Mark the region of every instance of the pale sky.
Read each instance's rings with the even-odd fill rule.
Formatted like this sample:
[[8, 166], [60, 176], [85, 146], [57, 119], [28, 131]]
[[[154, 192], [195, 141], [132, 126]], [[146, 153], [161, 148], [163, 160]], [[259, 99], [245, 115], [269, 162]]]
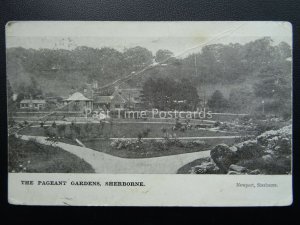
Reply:
[[229, 43], [239, 43], [243, 44], [266, 36], [270, 37], [274, 40], [274, 44], [284, 41], [292, 46], [292, 27], [290, 23], [286, 22], [96, 22], [92, 21], [88, 22], [78, 22], [71, 21], [55, 22], [49, 21], [45, 22], [31, 21], [27, 22], [9, 22], [6, 26], [6, 44], [7, 48], [14, 47], [20, 47], [37, 49], [42, 48], [57, 49], [61, 48], [66, 49], [73, 49], [79, 46], [86, 46], [95, 48], [110, 47], [122, 51], [126, 48], [137, 46], [141, 46], [150, 50], [154, 53], [160, 49], [166, 49], [170, 50], [176, 54], [188, 54], [192, 52], [200, 51], [202, 46], [207, 44], [218, 43], [228, 44]]

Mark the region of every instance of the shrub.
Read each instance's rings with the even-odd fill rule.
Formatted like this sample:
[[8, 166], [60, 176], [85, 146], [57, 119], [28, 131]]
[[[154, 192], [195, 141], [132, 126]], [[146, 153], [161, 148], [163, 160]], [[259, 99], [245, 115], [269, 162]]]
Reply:
[[85, 132], [88, 133], [90, 133], [92, 130], [92, 125], [89, 123], [85, 123], [83, 127]]
[[151, 130], [152, 129], [148, 128], [142, 131], [142, 133], [144, 138], [147, 137], [148, 137], [148, 136], [151, 131]]
[[66, 126], [67, 125], [64, 124], [57, 126], [57, 132], [59, 136], [64, 137], [65, 136]]
[[104, 123], [104, 122], [100, 120], [100, 124], [101, 125], [97, 126], [97, 132], [96, 130], [98, 136], [99, 134], [100, 136], [103, 135]]
[[47, 127], [49, 128], [45, 128], [44, 131], [44, 135], [47, 137], [53, 137], [51, 138], [56, 137], [57, 137], [56, 131], [51, 127]]
[[166, 146], [166, 141], [162, 140], [164, 141], [160, 140], [151, 140], [150, 143], [149, 143], [152, 149], [160, 151], [164, 151], [168, 149], [167, 144]]
[[142, 138], [144, 138], [148, 137], [148, 136], [151, 131], [151, 130], [152, 129], [148, 128], [146, 129], [145, 129], [142, 131], [138, 133], [137, 138], [138, 136], [138, 141], [140, 142]]
[[163, 127], [162, 126], [161, 131], [164, 135], [167, 131], [167, 128]]
[[195, 140], [196, 141], [191, 141], [186, 143], [185, 146], [187, 148], [193, 148], [198, 147], [196, 148], [203, 147], [203, 148], [207, 147], [207, 145], [205, 141]]
[[247, 115], [245, 116], [243, 116], [239, 118], [240, 122], [244, 123], [249, 121], [250, 119], [251, 121], [251, 116]]
[[182, 123], [178, 120], [176, 120], [175, 128], [178, 129], [180, 129], [182, 127]]
[[120, 138], [121, 139], [116, 139], [112, 141], [110, 145], [115, 149], [124, 149], [132, 151], [138, 150], [151, 151], [165, 151], [171, 149], [172, 147], [187, 148], [206, 147], [206, 143], [202, 141], [194, 141], [186, 143], [183, 142], [177, 139], [152, 140], [143, 142], [139, 139], [135, 140], [124, 139]]
[[138, 136], [138, 141], [140, 142], [143, 137], [143, 133], [141, 132], [139, 132], [137, 136]]
[[258, 133], [259, 134], [263, 133], [267, 131], [277, 129], [277, 127], [275, 123], [259, 123], [258, 125], [257, 123], [256, 130]]
[[81, 127], [79, 126], [74, 126], [75, 136], [76, 137], [80, 137], [81, 131]]
[[71, 126], [66, 126], [65, 132], [65, 136], [66, 138], [73, 139], [73, 129], [72, 131]]
[[218, 127], [222, 124], [221, 123], [220, 121], [216, 121], [214, 124], [214, 127]]
[[131, 145], [137, 142], [134, 140], [123, 139], [119, 138], [121, 139], [116, 139], [111, 142], [111, 146], [114, 148], [119, 149], [121, 149], [127, 148]]

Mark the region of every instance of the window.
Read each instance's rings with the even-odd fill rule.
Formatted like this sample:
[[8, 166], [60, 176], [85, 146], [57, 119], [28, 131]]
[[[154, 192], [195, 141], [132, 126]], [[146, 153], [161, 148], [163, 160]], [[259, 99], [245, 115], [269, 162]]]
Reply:
[[115, 104], [115, 108], [120, 108], [120, 104]]

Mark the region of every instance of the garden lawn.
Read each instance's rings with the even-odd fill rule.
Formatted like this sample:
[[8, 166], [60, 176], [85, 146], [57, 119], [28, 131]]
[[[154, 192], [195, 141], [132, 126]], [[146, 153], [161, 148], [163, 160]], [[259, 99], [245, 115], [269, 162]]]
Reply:
[[[59, 134], [59, 124], [55, 128], [51, 127], [46, 128], [38, 127], [29, 127], [24, 129], [19, 133], [21, 134], [33, 136], [48, 136], [49, 134], [46, 130], [50, 131], [60, 137], [57, 141], [78, 145], [74, 140], [76, 138], [80, 140], [86, 147], [112, 155], [124, 158], [146, 158], [163, 156], [180, 154], [201, 151], [209, 150], [218, 144], [222, 143], [229, 144], [229, 145], [234, 143], [235, 139], [227, 139], [223, 138], [213, 139], [207, 139], [203, 140], [205, 143], [205, 147], [201, 146], [192, 148], [190, 147], [170, 146], [163, 150], [158, 148], [154, 145], [148, 144], [149, 140], [143, 140], [143, 145], [138, 149], [133, 149], [135, 150], [125, 148], [117, 149], [111, 146], [112, 141], [108, 138], [137, 138], [139, 133], [143, 133], [146, 129], [150, 131], [147, 136], [149, 138], [161, 138], [168, 135], [172, 135], [176, 134], [176, 137], [213, 137], [235, 135], [237, 135], [232, 133], [217, 132], [205, 130], [192, 129], [184, 132], [180, 131], [172, 131], [173, 124], [142, 123], [118, 123], [108, 124], [110, 123], [95, 124], [89, 123], [91, 124], [75, 124], [72, 132], [70, 128], [72, 125], [63, 125], [66, 127], [64, 132]], [[164, 132], [162, 132], [162, 128], [165, 128]]]
[[[165, 135], [162, 131], [162, 128], [166, 128], [166, 133], [170, 134], [176, 134], [176, 137], [196, 137], [219, 136], [225, 136], [238, 135], [235, 133], [229, 133], [231, 132], [224, 133], [205, 130], [200, 130], [196, 129], [186, 130], [185, 132], [179, 131], [173, 131], [172, 128], [174, 125], [170, 124], [136, 123], [116, 123], [112, 124], [104, 123], [102, 129], [99, 130], [100, 124], [90, 124], [91, 127], [90, 130], [83, 135], [79, 135], [79, 139], [89, 137], [103, 137], [120, 138], [124, 137], [133, 138], [137, 138], [139, 133], [145, 130], [150, 129], [148, 137], [162, 137]], [[20, 134], [28, 135], [33, 136], [45, 136], [45, 128], [39, 127], [29, 127], [20, 131]], [[85, 124], [74, 124], [84, 131]], [[66, 125], [67, 129], [71, 125]]]

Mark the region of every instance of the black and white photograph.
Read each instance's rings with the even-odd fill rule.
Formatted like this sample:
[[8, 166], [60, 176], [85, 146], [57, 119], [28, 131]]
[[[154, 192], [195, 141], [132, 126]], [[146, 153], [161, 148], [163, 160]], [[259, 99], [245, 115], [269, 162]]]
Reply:
[[287, 22], [24, 22], [13, 21], [6, 24], [7, 95], [8, 108], [8, 173], [82, 173], [111, 174], [179, 174], [199, 176], [206, 175], [292, 175], [292, 25]]

